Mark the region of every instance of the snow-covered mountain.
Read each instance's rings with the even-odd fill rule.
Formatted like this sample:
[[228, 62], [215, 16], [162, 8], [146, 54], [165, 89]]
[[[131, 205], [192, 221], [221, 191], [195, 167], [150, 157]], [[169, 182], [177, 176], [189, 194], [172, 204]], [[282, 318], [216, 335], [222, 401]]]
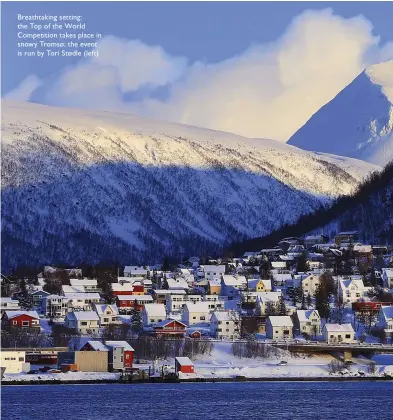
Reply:
[[289, 139], [288, 144], [307, 150], [331, 153], [360, 159], [380, 165], [384, 165], [393, 159], [393, 61], [383, 62], [383, 63], [371, 66], [365, 70], [349, 85], [332, 100], [311, 117], [307, 123], [302, 127]]
[[128, 263], [161, 261], [164, 255], [195, 254], [217, 250], [235, 240], [264, 235], [283, 224], [295, 222], [300, 215], [314, 210], [338, 195], [351, 193], [367, 173], [380, 167], [356, 160], [329, 155], [318, 155], [272, 140], [250, 139], [227, 133], [177, 124], [154, 121], [133, 115], [49, 107], [35, 104], [3, 102], [2, 135], [2, 229], [3, 233], [2, 260], [3, 270], [9, 270], [18, 265], [38, 266], [43, 263], [66, 264], [95, 263], [105, 261]]

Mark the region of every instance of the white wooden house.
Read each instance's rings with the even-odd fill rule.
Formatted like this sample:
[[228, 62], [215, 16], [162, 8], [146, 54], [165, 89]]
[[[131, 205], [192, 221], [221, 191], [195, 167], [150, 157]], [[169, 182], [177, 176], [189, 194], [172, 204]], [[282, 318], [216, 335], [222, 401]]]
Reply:
[[156, 323], [160, 322], [166, 319], [166, 308], [164, 304], [160, 303], [148, 303], [150, 304], [145, 304], [144, 307], [142, 314], [143, 322], [144, 326], [151, 326]]
[[353, 343], [355, 339], [355, 333], [353, 328], [351, 324], [327, 324], [323, 327], [323, 334], [324, 340], [328, 343]]
[[231, 339], [235, 339], [240, 337], [240, 317], [238, 311], [216, 311], [211, 315], [210, 322], [210, 332], [211, 336], [220, 339], [224, 338]]
[[266, 322], [266, 336], [267, 338], [276, 340], [293, 338], [293, 323], [290, 316], [269, 316]]
[[79, 311], [77, 312], [70, 312], [66, 315], [64, 325], [65, 327], [86, 335], [89, 334], [97, 334], [99, 331], [99, 317], [95, 311]]
[[202, 323], [208, 323], [210, 319], [210, 313], [209, 308], [207, 302], [203, 302], [193, 303], [187, 302], [184, 307], [182, 317], [182, 321], [189, 326]]
[[308, 310], [297, 310], [295, 316], [295, 324], [296, 328], [300, 334], [303, 334], [312, 337], [314, 337], [321, 334], [321, 321], [318, 310], [313, 309]]

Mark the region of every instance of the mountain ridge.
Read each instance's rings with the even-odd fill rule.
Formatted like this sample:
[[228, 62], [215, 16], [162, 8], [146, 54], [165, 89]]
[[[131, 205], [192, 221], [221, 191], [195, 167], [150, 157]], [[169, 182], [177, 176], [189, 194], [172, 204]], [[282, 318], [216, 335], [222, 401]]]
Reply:
[[104, 259], [117, 260], [123, 263], [160, 261], [164, 255], [182, 255], [218, 251], [229, 242], [267, 233], [283, 224], [294, 222], [301, 215], [329, 204], [334, 197], [351, 193], [367, 173], [381, 168], [359, 161], [336, 156], [306, 152], [273, 140], [249, 139], [227, 133], [170, 123], [154, 121], [133, 115], [49, 107], [28, 103], [19, 104], [3, 101], [2, 130], [3, 134], [2, 151], [2, 226], [3, 236], [2, 259], [3, 270], [11, 270], [19, 265], [35, 265], [62, 263], [75, 265], [87, 261], [97, 263]]

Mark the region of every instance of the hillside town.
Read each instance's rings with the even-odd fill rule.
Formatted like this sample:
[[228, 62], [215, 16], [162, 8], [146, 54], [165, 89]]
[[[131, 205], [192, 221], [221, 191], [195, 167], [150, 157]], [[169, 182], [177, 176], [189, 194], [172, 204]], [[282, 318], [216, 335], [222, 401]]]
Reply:
[[[82, 372], [119, 372], [140, 378], [155, 375], [180, 377], [198, 375], [194, 361], [203, 356], [204, 360], [213, 359], [212, 352], [214, 348], [224, 349], [231, 358], [274, 358], [283, 366], [287, 365], [288, 354], [313, 356], [324, 353], [335, 356], [327, 367], [331, 375], [354, 363], [351, 356], [376, 354], [372, 346], [379, 352], [393, 353], [393, 255], [391, 246], [359, 243], [356, 231], [338, 233], [332, 239], [322, 235], [310, 235], [303, 238], [285, 238], [270, 248], [247, 252], [238, 257], [228, 256], [218, 259], [207, 257], [187, 257], [180, 264], [170, 263], [166, 257], [163, 264], [146, 266], [62, 268], [46, 266], [41, 273], [5, 275], [1, 277], [2, 351], [1, 360], [2, 374], [25, 376], [47, 372], [55, 374]], [[373, 363], [367, 369], [376, 369]]]

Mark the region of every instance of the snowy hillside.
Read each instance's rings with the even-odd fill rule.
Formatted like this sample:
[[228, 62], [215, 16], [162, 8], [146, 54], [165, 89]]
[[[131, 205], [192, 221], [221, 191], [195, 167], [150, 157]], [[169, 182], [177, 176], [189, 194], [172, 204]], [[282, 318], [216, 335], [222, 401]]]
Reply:
[[288, 143], [303, 149], [336, 154], [360, 159], [380, 165], [384, 165], [393, 159], [393, 61], [388, 61], [368, 68], [364, 71], [348, 86], [331, 101], [310, 118], [311, 119], [289, 139]]
[[176, 256], [214, 251], [234, 240], [264, 235], [285, 223], [294, 222], [302, 214], [312, 211], [335, 196], [350, 193], [368, 172], [380, 168], [360, 161], [333, 156], [316, 155], [272, 140], [248, 139], [227, 133], [170, 123], [158, 122], [132, 115], [59, 108], [24, 103], [20, 104], [3, 101], [2, 188], [3, 271], [21, 264], [38, 266], [43, 263], [79, 264], [83, 261], [93, 263], [107, 260], [125, 263], [162, 261], [164, 254]]

